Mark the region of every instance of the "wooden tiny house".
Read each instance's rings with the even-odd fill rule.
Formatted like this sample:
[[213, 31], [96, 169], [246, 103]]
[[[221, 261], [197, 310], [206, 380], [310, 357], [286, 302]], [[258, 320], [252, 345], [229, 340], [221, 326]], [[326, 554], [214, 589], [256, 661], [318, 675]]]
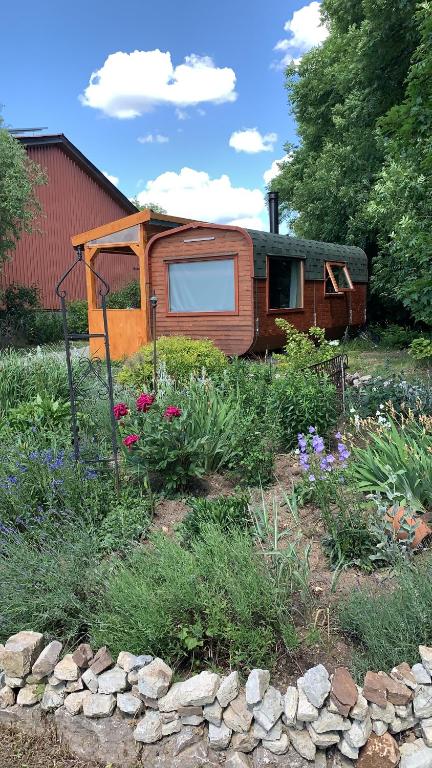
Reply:
[[227, 354], [236, 355], [278, 349], [283, 345], [284, 335], [275, 323], [276, 318], [283, 317], [300, 330], [308, 330], [313, 324], [325, 328], [329, 337], [336, 338], [342, 335], [347, 326], [360, 326], [365, 320], [367, 276], [367, 258], [362, 249], [313, 241], [226, 225], [192, 223], [152, 237], [146, 249], [146, 267], [151, 292], [157, 296], [157, 335], [185, 335], [195, 338], [211, 338]]

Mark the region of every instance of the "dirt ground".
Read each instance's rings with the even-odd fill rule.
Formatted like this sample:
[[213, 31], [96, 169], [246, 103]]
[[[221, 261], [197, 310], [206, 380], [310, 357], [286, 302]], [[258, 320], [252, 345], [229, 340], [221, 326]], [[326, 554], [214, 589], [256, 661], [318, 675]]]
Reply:
[[92, 762], [84, 762], [71, 756], [62, 746], [58, 744], [53, 736], [46, 735], [42, 738], [34, 735], [25, 735], [12, 728], [0, 727], [0, 768], [101, 768], [101, 764]]

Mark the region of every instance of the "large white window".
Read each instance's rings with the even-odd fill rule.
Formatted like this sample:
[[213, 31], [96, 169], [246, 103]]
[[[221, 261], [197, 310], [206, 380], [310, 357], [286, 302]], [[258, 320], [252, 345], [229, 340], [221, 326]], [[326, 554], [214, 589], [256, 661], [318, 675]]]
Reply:
[[207, 259], [203, 260], [175, 262], [168, 265], [169, 311], [173, 313], [224, 312], [232, 312], [236, 311], [235, 290], [235, 272], [234, 259]]

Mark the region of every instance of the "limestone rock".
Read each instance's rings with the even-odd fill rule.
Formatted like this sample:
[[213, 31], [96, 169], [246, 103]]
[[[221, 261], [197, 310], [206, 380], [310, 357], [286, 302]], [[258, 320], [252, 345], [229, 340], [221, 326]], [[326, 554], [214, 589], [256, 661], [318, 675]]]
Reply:
[[318, 708], [313, 705], [309, 700], [301, 687], [299, 685], [298, 693], [297, 719], [303, 722], [312, 722], [316, 720], [319, 716], [319, 712]]
[[210, 746], [215, 749], [226, 749], [230, 742], [232, 734], [232, 730], [223, 722], [218, 726], [217, 726], [210, 722], [208, 731], [208, 735]]
[[281, 738], [282, 730], [282, 721], [278, 720], [273, 727], [268, 731], [256, 722], [253, 723], [252, 727], [253, 735], [258, 739], [273, 741], [277, 740]]
[[232, 700], [236, 698], [240, 690], [240, 684], [239, 675], [237, 670], [222, 678], [217, 693], [217, 698], [221, 706], [224, 708], [228, 706]]
[[387, 697], [386, 688], [382, 679], [377, 673], [368, 671], [366, 674], [363, 689], [363, 696], [370, 702], [377, 704], [378, 706], [385, 707], [387, 702]]
[[256, 737], [252, 728], [246, 733], [234, 733], [232, 737], [231, 744], [232, 749], [245, 753], [249, 753], [253, 751], [259, 743], [259, 738]]
[[81, 643], [76, 649], [72, 655], [73, 660], [81, 670], [86, 670], [93, 659], [93, 653], [92, 649], [90, 645], [86, 643]]
[[269, 685], [270, 679], [270, 673], [268, 670], [258, 669], [253, 669], [250, 673], [246, 682], [246, 687], [245, 692], [247, 704], [251, 706], [259, 703], [262, 699]]
[[432, 718], [429, 718], [421, 720], [420, 724], [422, 736], [427, 747], [432, 747]]
[[304, 758], [290, 745], [286, 754], [280, 756], [270, 752], [261, 746], [256, 749], [253, 755], [253, 764], [254, 768], [314, 768], [314, 763]]
[[12, 688], [8, 686], [3, 686], [0, 690], [0, 709], [4, 709], [13, 706], [15, 703], [15, 694]]
[[391, 678], [400, 683], [402, 683], [410, 689], [414, 690], [417, 684], [417, 681], [409, 665], [405, 662], [404, 662], [393, 668], [390, 674]]
[[390, 732], [394, 734], [402, 732], [410, 729], [414, 727], [419, 720], [412, 715], [403, 719], [396, 716], [389, 726]]
[[263, 747], [273, 753], [279, 755], [285, 754], [288, 750], [290, 743], [288, 735], [283, 732], [279, 740], [263, 740]]
[[145, 696], [155, 699], [159, 699], [164, 696], [167, 692], [171, 683], [173, 672], [171, 668], [161, 659], [155, 658], [150, 664], [140, 669], [138, 673], [138, 685], [140, 693]]
[[379, 765], [379, 768], [396, 768], [399, 762], [400, 756], [398, 745], [393, 737], [388, 732], [383, 735], [379, 736], [372, 734], [366, 744], [362, 749], [357, 764], [357, 768], [375, 768]]
[[89, 667], [96, 676], [100, 674], [110, 668], [113, 664], [113, 660], [111, 655], [106, 646], [100, 648], [94, 656]]
[[99, 684], [97, 677], [91, 669], [87, 669], [83, 674], [81, 679], [87, 688], [93, 693], [97, 693]]
[[66, 684], [66, 692], [69, 693], [74, 693], [82, 691], [84, 688], [84, 684], [81, 677], [77, 679], [79, 680], [73, 681], [68, 681]]
[[79, 679], [80, 673], [79, 669], [77, 665], [73, 659], [72, 654], [66, 654], [62, 660], [58, 662], [54, 669], [54, 674], [57, 679], [65, 681], [75, 681]]
[[327, 748], [338, 743], [341, 737], [340, 733], [335, 731], [329, 731], [321, 733], [318, 733], [315, 731], [312, 723], [307, 723], [306, 726], [309, 734], [314, 744], [318, 747], [323, 748]]
[[377, 736], [381, 736], [385, 734], [388, 730], [389, 724], [379, 720], [373, 720], [373, 726], [372, 724], [373, 731]]
[[56, 711], [54, 716], [57, 734], [60, 739], [76, 757], [86, 762], [98, 762], [105, 766], [109, 764], [123, 768], [136, 767], [140, 747], [134, 740], [130, 723], [117, 713], [107, 719], [89, 719], [80, 714], [72, 718], [63, 706]]
[[314, 768], [327, 768], [327, 759], [326, 752], [324, 751], [317, 751], [315, 758]]
[[[344, 733], [344, 740], [350, 744], [352, 748], [357, 749], [361, 747], [365, 744], [372, 732], [372, 722], [370, 717], [368, 717], [363, 721], [354, 720], [349, 730]], [[351, 757], [347, 753], [346, 757]]]
[[337, 667], [332, 678], [330, 694], [331, 701], [335, 704], [338, 711], [343, 717], [347, 718], [351, 708], [356, 704], [358, 696], [357, 688], [351, 675], [346, 667]]
[[177, 718], [168, 723], [162, 723], [162, 736], [165, 737], [181, 731], [182, 725], [180, 720], [181, 719]]
[[128, 673], [136, 669], [137, 656], [133, 654], [126, 652], [121, 651], [117, 659], [117, 666], [124, 670], [127, 674]]
[[419, 652], [421, 659], [423, 665], [427, 672], [432, 675], [432, 647], [421, 645], [419, 647]]
[[143, 708], [143, 703], [140, 699], [136, 698], [131, 692], [121, 693], [121, 692], [117, 694], [117, 705], [120, 711], [127, 715], [134, 717], [138, 716], [142, 712]]
[[[0, 726], [13, 726], [17, 728], [21, 731], [32, 735], [37, 734], [44, 735], [46, 727], [45, 718], [41, 706], [37, 704], [30, 707], [23, 707], [16, 704], [5, 709], [0, 709]], [[6, 766], [1, 767], [6, 768]]]
[[365, 720], [368, 715], [369, 711], [369, 707], [368, 702], [363, 695], [361, 688], [357, 688], [358, 694], [357, 702], [351, 710], [350, 715], [351, 718], [362, 721]]
[[408, 755], [402, 757], [400, 764], [400, 768], [432, 768], [432, 749], [425, 747], [415, 751]]
[[203, 734], [203, 728], [199, 728], [185, 727], [179, 733], [175, 740], [173, 751], [173, 756], [175, 757], [196, 743], [199, 742]]
[[251, 763], [249, 758], [242, 752], [230, 751], [227, 755], [225, 763], [225, 768], [251, 768]]
[[32, 668], [32, 674], [40, 679], [50, 676], [59, 660], [63, 645], [57, 641], [51, 641], [42, 651], [37, 658]]
[[162, 719], [160, 713], [154, 711], [150, 711], [139, 721], [135, 730], [134, 731], [134, 737], [136, 741], [149, 744], [159, 741], [162, 737]]
[[223, 720], [228, 728], [238, 733], [245, 733], [249, 730], [253, 717], [253, 713], [248, 708], [244, 692], [240, 692], [236, 698], [231, 702], [223, 714]]
[[344, 734], [343, 736], [338, 745], [337, 745], [342, 754], [352, 760], [357, 760], [359, 753], [359, 747], [353, 747], [351, 743], [347, 741]]
[[253, 707], [253, 714], [256, 722], [268, 731], [271, 729], [280, 717], [284, 709], [284, 701], [279, 691], [271, 685], [264, 695], [262, 700], [257, 706]]
[[222, 717], [223, 711], [219, 702], [216, 698], [212, 704], [205, 705], [203, 709], [203, 713], [204, 719], [216, 726], [220, 726], [222, 722]]
[[20, 689], [17, 698], [17, 704], [21, 706], [33, 706], [41, 701], [43, 696], [45, 686], [40, 684], [32, 684], [26, 685]]
[[300, 756], [307, 760], [312, 761], [315, 759], [316, 751], [316, 746], [313, 742], [309, 734], [306, 730], [299, 730], [292, 728], [288, 728], [288, 735], [293, 746]]
[[289, 726], [294, 726], [296, 721], [297, 710], [299, 695], [298, 689], [294, 686], [288, 686], [284, 699], [284, 719], [285, 723]]
[[423, 664], [415, 664], [412, 668], [412, 673], [415, 678], [417, 684], [430, 685], [432, 680], [431, 676], [428, 671], [424, 668]]
[[323, 708], [319, 714], [319, 716], [313, 723], [313, 727], [317, 734], [321, 734], [330, 731], [342, 731], [349, 730], [351, 726], [350, 721], [339, 714], [329, 712], [327, 708]]
[[329, 676], [327, 671], [322, 664], [318, 664], [318, 665], [308, 670], [298, 681], [298, 688], [302, 689], [308, 700], [312, 705], [318, 708], [322, 706], [330, 691], [331, 687]]
[[11, 677], [7, 675], [5, 675], [4, 680], [4, 684], [14, 689], [18, 688], [22, 688], [25, 684], [26, 682], [26, 678], [19, 678]]
[[93, 696], [89, 691], [82, 691], [78, 692], [72, 693], [65, 698], [64, 705], [67, 711], [71, 716], [75, 716], [79, 714], [83, 711], [83, 706], [86, 698]]
[[116, 704], [116, 698], [112, 695], [105, 695], [97, 693], [86, 697], [83, 701], [83, 712], [86, 717], [98, 719], [99, 718], [109, 717], [114, 711]]
[[385, 707], [381, 707], [373, 703], [372, 702], [369, 709], [372, 720], [379, 720], [389, 724], [394, 720], [395, 716], [395, 708], [393, 704], [388, 701]]
[[98, 681], [98, 693], [103, 694], [116, 694], [125, 691], [127, 687], [127, 675], [125, 671], [119, 667], [115, 667], [112, 669], [106, 671], [99, 676]]
[[415, 690], [414, 701], [414, 715], [419, 718], [428, 718], [432, 716], [432, 686], [421, 685]]
[[6, 642], [4, 646], [0, 645], [0, 667], [8, 677], [23, 678], [30, 673], [32, 666], [42, 649], [43, 645], [43, 634], [31, 631], [22, 631], [10, 637]]
[[50, 712], [54, 711], [63, 706], [65, 699], [65, 691], [64, 687], [54, 687], [50, 685], [46, 685], [41, 702], [41, 709], [45, 712]]
[[182, 716], [181, 719], [181, 724], [185, 726], [197, 726], [201, 725], [204, 721], [204, 718], [202, 714], [200, 715], [190, 715]]

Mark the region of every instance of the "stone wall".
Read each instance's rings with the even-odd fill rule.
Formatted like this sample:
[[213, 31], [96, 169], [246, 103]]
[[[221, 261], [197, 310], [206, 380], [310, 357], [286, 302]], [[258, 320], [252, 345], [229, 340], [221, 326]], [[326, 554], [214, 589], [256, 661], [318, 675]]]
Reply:
[[282, 693], [271, 685], [269, 671], [253, 669], [242, 687], [237, 671], [222, 677], [214, 672], [204, 671], [181, 682], [173, 682], [173, 671], [162, 659], [121, 652], [115, 663], [106, 647], [94, 653], [88, 644], [81, 644], [74, 653], [61, 656], [62, 644], [56, 641], [45, 644], [42, 634], [25, 630], [10, 638], [0, 650], [0, 724], [15, 724], [28, 732], [39, 732], [53, 724], [58, 736], [76, 756], [123, 767], [142, 765], [146, 768], [194, 768], [223, 766], [230, 768], [345, 768], [355, 765], [360, 768], [432, 768], [432, 648], [419, 646], [421, 662], [411, 667], [403, 662], [389, 674], [367, 672], [362, 688], [357, 686], [346, 668], [340, 666], [331, 677], [321, 663], [310, 669], [292, 686]]

